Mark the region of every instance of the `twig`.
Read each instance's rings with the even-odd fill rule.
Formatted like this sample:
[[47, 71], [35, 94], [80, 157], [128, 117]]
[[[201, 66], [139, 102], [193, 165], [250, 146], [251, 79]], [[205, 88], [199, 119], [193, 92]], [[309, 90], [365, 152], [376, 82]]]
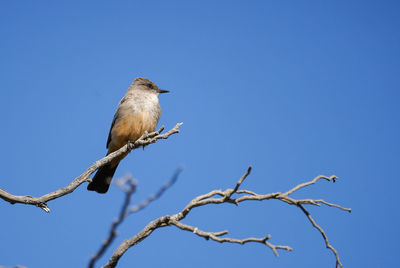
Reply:
[[169, 223], [183, 230], [189, 231], [208, 240], [209, 239], [222, 243], [226, 242], [231, 243], [237, 243], [242, 245], [249, 242], [255, 242], [259, 243], [264, 244], [271, 248], [276, 256], [278, 256], [277, 249], [283, 249], [289, 251], [293, 250], [290, 246], [275, 245], [272, 244], [267, 241], [272, 236], [268, 235], [262, 238], [254, 238], [252, 237], [243, 239], [227, 238], [219, 238], [223, 235], [228, 234], [228, 231], [212, 232], [206, 232], [201, 230], [196, 227], [187, 225], [175, 220], [171, 219]]
[[18, 203], [37, 206], [47, 212], [51, 212], [47, 205], [47, 202], [71, 193], [84, 182], [91, 182], [90, 175], [102, 166], [110, 162], [115, 158], [121, 155], [129, 152], [140, 147], [154, 143], [161, 139], [167, 139], [171, 135], [179, 132], [179, 128], [183, 123], [177, 123], [174, 128], [163, 134], [160, 133], [165, 129], [162, 126], [158, 131], [150, 133], [146, 133], [134, 142], [130, 142], [118, 150], [97, 161], [76, 178], [67, 186], [39, 197], [25, 196], [18, 196], [11, 194], [0, 188], [0, 198], [12, 204]]
[[[243, 239], [230, 238], [221, 236], [228, 234], [228, 231], [212, 232], [205, 232], [196, 227], [185, 224], [181, 222], [191, 211], [193, 208], [206, 205], [213, 204], [231, 203], [237, 205], [241, 202], [249, 200], [265, 200], [274, 199], [279, 200], [288, 204], [297, 206], [306, 214], [311, 223], [322, 235], [328, 248], [333, 252], [336, 258], [336, 262], [337, 266], [343, 267], [340, 261], [336, 250], [328, 243], [328, 239], [322, 228], [318, 226], [306, 209], [305, 211], [304, 205], [311, 205], [320, 206], [320, 204], [326, 205], [350, 212], [352, 210], [338, 205], [326, 202], [321, 199], [316, 200], [310, 199], [295, 199], [289, 196], [293, 193], [316, 182], [321, 179], [325, 179], [329, 181], [334, 180], [338, 177], [334, 176], [329, 177], [323, 176], [319, 176], [308, 182], [298, 185], [283, 194], [279, 192], [261, 195], [248, 190], [239, 190], [240, 186], [250, 173], [251, 165], [246, 172], [239, 180], [233, 189], [226, 189], [225, 191], [215, 190], [195, 198], [181, 211], [174, 215], [161, 217], [151, 222], [140, 232], [131, 238], [124, 241], [115, 251], [104, 268], [111, 268], [116, 266], [119, 260], [127, 250], [149, 236], [155, 229], [173, 225], [183, 230], [192, 232], [196, 235], [222, 243], [234, 243], [243, 244], [251, 242], [262, 244], [270, 248], [277, 257], [278, 255], [278, 250], [284, 250], [289, 251], [293, 248], [283, 245], [275, 245], [269, 242], [270, 235], [259, 238], [255, 238], [251, 237]], [[238, 197], [231, 197], [235, 194], [238, 194]]]
[[340, 267], [344, 268], [343, 267], [342, 263], [341, 263], [337, 252], [333, 246], [328, 242], [328, 238], [326, 234], [322, 228], [318, 225], [317, 224], [311, 216], [309, 212], [301, 205], [298, 205], [307, 217], [313, 226], [320, 232], [323, 237], [324, 240], [327, 248], [328, 248], [334, 253], [336, 260], [336, 268], [340, 266]]
[[161, 197], [164, 192], [169, 188], [176, 182], [178, 178], [180, 173], [183, 171], [183, 167], [179, 167], [175, 172], [171, 179], [168, 181], [158, 189], [156, 193], [148, 196], [148, 197], [138, 204], [130, 207], [126, 212], [126, 216], [127, 216], [133, 213], [136, 213], [141, 210], [145, 208], [152, 202]]
[[97, 260], [101, 257], [117, 236], [117, 231], [118, 226], [122, 223], [125, 218], [131, 214], [139, 211], [143, 209], [149, 205], [153, 201], [161, 197], [164, 192], [174, 184], [177, 180], [180, 174], [184, 167], [179, 167], [169, 181], [167, 181], [164, 185], [160, 187], [156, 193], [151, 195], [137, 205], [128, 208], [132, 194], [136, 191], [137, 184], [135, 180], [133, 180], [131, 176], [127, 176], [121, 179], [116, 182], [125, 193], [125, 199], [120, 212], [118, 219], [115, 220], [111, 226], [109, 234], [107, 238], [103, 243], [101, 247], [97, 253], [93, 255], [89, 263], [88, 268], [93, 268]]

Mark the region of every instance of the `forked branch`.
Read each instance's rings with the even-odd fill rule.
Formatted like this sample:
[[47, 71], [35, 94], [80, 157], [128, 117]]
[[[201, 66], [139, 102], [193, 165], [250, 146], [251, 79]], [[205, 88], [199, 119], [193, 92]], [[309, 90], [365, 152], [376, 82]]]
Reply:
[[119, 260], [127, 250], [149, 236], [157, 228], [169, 226], [175, 226], [182, 230], [189, 231], [208, 240], [209, 239], [222, 243], [234, 243], [243, 244], [252, 242], [262, 244], [268, 247], [278, 256], [278, 250], [282, 250], [291, 251], [291, 247], [284, 245], [275, 245], [269, 242], [271, 236], [267, 235], [263, 237], [257, 238], [252, 237], [241, 239], [225, 237], [229, 231], [208, 232], [201, 230], [197, 227], [188, 225], [181, 222], [194, 208], [211, 204], [233, 203], [237, 205], [242, 202], [250, 200], [267, 200], [272, 199], [279, 200], [290, 205], [294, 205], [300, 208], [305, 214], [311, 223], [313, 227], [317, 229], [323, 237], [326, 245], [332, 252], [336, 259], [336, 267], [343, 267], [337, 252], [329, 242], [326, 234], [323, 229], [319, 226], [304, 207], [304, 205], [312, 205], [316, 206], [325, 205], [346, 211], [351, 212], [351, 209], [327, 202], [321, 199], [293, 199], [290, 195], [303, 188], [313, 184], [322, 179], [334, 182], [338, 178], [335, 176], [328, 177], [324, 176], [318, 176], [312, 180], [296, 186], [284, 193], [279, 192], [267, 194], [260, 194], [247, 190], [239, 190], [241, 185], [251, 172], [251, 166], [238, 181], [233, 189], [219, 190], [215, 190], [195, 198], [181, 211], [171, 216], [163, 216], [151, 222], [140, 232], [131, 238], [124, 241], [115, 251], [104, 268], [111, 268], [116, 266]]

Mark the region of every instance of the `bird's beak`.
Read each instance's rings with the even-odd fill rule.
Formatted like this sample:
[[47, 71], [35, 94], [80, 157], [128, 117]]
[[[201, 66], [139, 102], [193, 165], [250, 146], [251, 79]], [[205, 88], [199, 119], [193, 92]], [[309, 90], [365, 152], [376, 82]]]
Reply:
[[162, 89], [158, 89], [160, 90], [157, 92], [162, 93], [169, 93], [170, 91]]

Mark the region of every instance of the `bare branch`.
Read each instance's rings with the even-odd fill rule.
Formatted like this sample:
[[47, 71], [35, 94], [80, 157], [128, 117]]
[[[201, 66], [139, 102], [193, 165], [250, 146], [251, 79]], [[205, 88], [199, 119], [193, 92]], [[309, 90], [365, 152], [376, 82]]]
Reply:
[[[304, 205], [312, 205], [319, 206], [322, 204], [338, 208], [345, 211], [350, 211], [352, 210], [335, 204], [329, 203], [321, 199], [295, 199], [289, 196], [291, 194], [303, 188], [313, 184], [321, 179], [334, 180], [338, 177], [334, 176], [329, 177], [323, 176], [318, 176], [312, 180], [296, 186], [285, 193], [280, 192], [261, 195], [248, 190], [239, 190], [240, 186], [250, 173], [251, 167], [245, 173], [239, 180], [233, 189], [226, 189], [225, 191], [215, 190], [195, 198], [181, 211], [171, 216], [167, 216], [161, 217], [151, 222], [140, 232], [131, 238], [124, 241], [115, 251], [104, 268], [110, 268], [115, 267], [122, 256], [129, 248], [135, 245], [147, 237], [157, 228], [174, 225], [182, 230], [189, 231], [201, 237], [223, 243], [234, 243], [243, 244], [253, 242], [263, 244], [270, 248], [277, 257], [278, 255], [278, 250], [284, 250], [289, 251], [293, 248], [283, 245], [276, 245], [269, 243], [270, 235], [259, 238], [255, 238], [251, 237], [242, 239], [223, 237], [221, 236], [228, 234], [228, 231], [212, 232], [201, 231], [198, 227], [188, 225], [181, 222], [194, 208], [211, 204], [231, 203], [237, 205], [241, 202], [249, 200], [257, 200], [259, 201], [272, 199], [279, 200], [290, 205], [294, 205], [300, 208], [307, 216], [311, 223], [322, 235], [326, 245], [334, 254], [336, 258], [337, 267], [342, 267], [336, 250], [329, 244], [327, 236], [321, 227], [317, 225], [315, 221], [304, 207]], [[238, 197], [231, 197], [236, 193]]]
[[102, 166], [110, 162], [114, 159], [137, 148], [151, 144], [156, 142], [160, 139], [167, 139], [171, 135], [179, 132], [179, 128], [183, 123], [177, 123], [174, 128], [163, 134], [159, 134], [163, 131], [164, 127], [161, 127], [158, 131], [150, 133], [146, 133], [140, 138], [134, 142], [130, 142], [118, 150], [97, 161], [69, 184], [65, 187], [39, 197], [25, 196], [19, 196], [13, 195], [2, 189], [0, 189], [0, 198], [12, 204], [18, 203], [37, 206], [47, 212], [51, 212], [47, 205], [47, 202], [71, 193], [84, 182], [91, 182], [90, 175]]
[[321, 175], [316, 177], [311, 181], [300, 184], [288, 191], [289, 192], [284, 193], [284, 195], [289, 195], [296, 191], [300, 189], [316, 183], [318, 180], [323, 179], [330, 181], [331, 181], [335, 182], [338, 177], [334, 175], [330, 176], [332, 177], [328, 177]]
[[128, 249], [143, 240], [151, 234], [154, 230], [158, 228], [167, 226], [167, 224], [169, 220], [169, 216], [165, 216], [157, 219], [151, 222], [141, 231], [133, 237], [122, 242], [115, 251], [111, 257], [108, 262], [103, 268], [106, 268], [115, 267], [122, 256], [127, 250]]
[[250, 173], [251, 172], [252, 166], [249, 166], [246, 172], [239, 180], [234, 188], [232, 192], [232, 194], [238, 191], [239, 188], [242, 183], [247, 177]]
[[343, 266], [339, 259], [338, 253], [337, 252], [333, 246], [329, 244], [327, 235], [326, 234], [322, 228], [318, 225], [316, 223], [307, 210], [300, 204], [301, 205], [298, 205], [307, 217], [312, 224], [321, 234], [322, 235], [325, 242], [327, 248], [328, 248], [334, 253], [336, 260], [336, 268], [340, 266], [341, 267], [343, 268]]
[[315, 202], [324, 204], [331, 207], [335, 207], [345, 211], [351, 212], [353, 210], [350, 208], [345, 208], [339, 205], [331, 203], [329, 203], [321, 199], [317, 200], [314, 200]]
[[93, 255], [89, 263], [88, 267], [93, 268], [97, 260], [101, 257], [117, 236], [117, 231], [118, 226], [122, 223], [125, 218], [131, 214], [139, 211], [143, 209], [149, 205], [153, 201], [161, 197], [164, 192], [174, 184], [177, 180], [180, 174], [184, 167], [179, 167], [169, 181], [167, 181], [164, 185], [160, 187], [156, 193], [151, 195], [137, 205], [128, 208], [131, 198], [132, 194], [135, 192], [137, 185], [136, 181], [132, 177], [128, 175], [121, 179], [117, 180], [117, 185], [124, 191], [125, 195], [125, 199], [120, 212], [118, 219], [115, 220], [111, 226], [109, 234], [107, 238], [103, 243], [101, 247], [97, 253]]
[[277, 249], [283, 249], [289, 251], [293, 249], [288, 246], [274, 245], [266, 241], [272, 236], [268, 235], [262, 238], [251, 238], [253, 237], [243, 239], [227, 238], [219, 238], [223, 235], [228, 234], [228, 231], [212, 232], [206, 232], [201, 230], [196, 227], [187, 225], [177, 221], [171, 219], [169, 223], [183, 230], [189, 231], [208, 240], [209, 239], [222, 243], [226, 242], [231, 243], [237, 243], [242, 245], [249, 242], [255, 242], [260, 243], [266, 245], [271, 248], [276, 256], [278, 256]]

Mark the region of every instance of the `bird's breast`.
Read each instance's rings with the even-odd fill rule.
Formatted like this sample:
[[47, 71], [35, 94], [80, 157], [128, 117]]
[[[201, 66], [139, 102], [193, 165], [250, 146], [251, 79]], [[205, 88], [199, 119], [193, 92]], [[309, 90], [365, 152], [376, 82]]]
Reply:
[[139, 103], [132, 102], [134, 103], [124, 103], [125, 105], [119, 109], [118, 113], [118, 118], [112, 128], [111, 133], [111, 140], [109, 146], [109, 151], [114, 151], [120, 148], [124, 145], [129, 141], [135, 141], [143, 135], [145, 131], [150, 132], [154, 131], [158, 122], [161, 112], [158, 102], [156, 104], [146, 105], [139, 105]]

